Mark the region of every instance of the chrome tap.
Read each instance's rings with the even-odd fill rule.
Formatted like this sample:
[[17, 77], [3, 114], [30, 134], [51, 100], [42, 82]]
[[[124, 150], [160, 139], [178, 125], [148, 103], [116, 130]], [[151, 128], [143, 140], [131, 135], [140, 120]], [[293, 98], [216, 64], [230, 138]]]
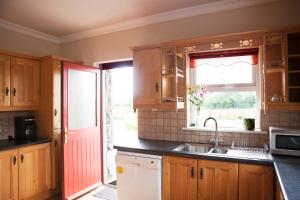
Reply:
[[218, 142], [219, 143], [218, 128], [217, 120], [215, 118], [211, 117], [210, 117], [208, 118], [204, 121], [204, 128], [206, 125], [207, 121], [211, 119], [212, 120], [215, 122], [215, 147], [214, 147], [217, 152], [219, 149], [218, 145], [219, 146]]

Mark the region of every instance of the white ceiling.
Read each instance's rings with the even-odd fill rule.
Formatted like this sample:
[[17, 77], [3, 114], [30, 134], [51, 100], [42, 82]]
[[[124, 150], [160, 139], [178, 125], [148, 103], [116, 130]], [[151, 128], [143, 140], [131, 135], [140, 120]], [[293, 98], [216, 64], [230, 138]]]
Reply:
[[71, 41], [108, 33], [166, 21], [226, 10], [242, 8], [243, 7], [278, 1], [280, 0], [0, 0], [0, 27], [54, 42], [58, 43]]
[[221, 0], [0, 0], [0, 18], [24, 26], [49, 34], [56, 36], [61, 36], [109, 25], [125, 21], [157, 14], [183, 8], [215, 2]]

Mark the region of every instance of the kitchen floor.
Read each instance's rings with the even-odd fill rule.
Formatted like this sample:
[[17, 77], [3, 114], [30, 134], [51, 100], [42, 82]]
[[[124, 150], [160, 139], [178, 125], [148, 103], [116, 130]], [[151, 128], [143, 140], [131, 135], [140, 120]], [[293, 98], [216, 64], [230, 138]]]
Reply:
[[[115, 199], [107, 199], [101, 198], [94, 196], [94, 194], [108, 187], [104, 186], [101, 186], [96, 189], [76, 199], [77, 200], [117, 200], [117, 198]], [[116, 188], [115, 190], [117, 190]]]

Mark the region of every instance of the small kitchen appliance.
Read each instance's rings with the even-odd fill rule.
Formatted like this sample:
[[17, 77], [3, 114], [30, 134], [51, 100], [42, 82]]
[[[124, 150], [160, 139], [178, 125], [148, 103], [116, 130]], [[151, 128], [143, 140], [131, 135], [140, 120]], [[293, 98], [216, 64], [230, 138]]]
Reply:
[[295, 156], [300, 156], [300, 130], [289, 129], [285, 128], [274, 127], [270, 127], [270, 150], [272, 154], [288, 155]]
[[34, 117], [15, 117], [15, 138], [18, 139], [31, 139], [35, 137], [36, 127], [36, 121]]

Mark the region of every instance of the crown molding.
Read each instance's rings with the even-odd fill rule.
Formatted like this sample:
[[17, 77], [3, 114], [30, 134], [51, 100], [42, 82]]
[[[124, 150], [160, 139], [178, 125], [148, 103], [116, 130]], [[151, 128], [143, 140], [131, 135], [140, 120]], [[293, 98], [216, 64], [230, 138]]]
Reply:
[[30, 28], [13, 23], [2, 19], [0, 19], [0, 28], [6, 29], [19, 33], [30, 36], [36, 38], [44, 40], [58, 44], [60, 44], [61, 43], [60, 38], [55, 36], [38, 31]]
[[159, 23], [190, 17], [207, 14], [240, 8], [279, 1], [282, 0], [222, 0], [216, 2], [203, 5], [194, 6], [163, 13], [126, 21], [85, 31], [67, 35], [59, 37], [41, 32], [36, 30], [19, 25], [2, 19], [0, 19], [0, 28], [3, 28], [34, 37], [56, 43], [57, 44], [66, 43], [74, 41], [93, 37], [115, 32], [120, 31], [131, 29], [153, 24]]
[[275, 2], [281, 0], [224, 0], [204, 5], [195, 6], [163, 13], [136, 19], [134, 20], [130, 20], [102, 27], [72, 34], [63, 36], [60, 38], [62, 43], [66, 43], [69, 42], [83, 39], [102, 35], [114, 32], [126, 30], [153, 24], [165, 22], [173, 20], [201, 15], [217, 12], [235, 9], [251, 6], [267, 3]]

